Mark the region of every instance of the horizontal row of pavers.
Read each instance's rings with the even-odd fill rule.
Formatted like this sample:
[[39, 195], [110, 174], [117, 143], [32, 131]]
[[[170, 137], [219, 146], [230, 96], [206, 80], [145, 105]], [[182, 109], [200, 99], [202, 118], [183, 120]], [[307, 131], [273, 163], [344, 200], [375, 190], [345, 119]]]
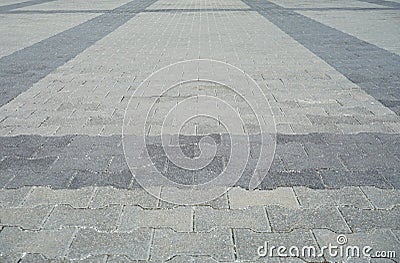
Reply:
[[[339, 189], [311, 189], [304, 187], [284, 187], [271, 190], [246, 190], [242, 188], [235, 187], [218, 197], [203, 204], [216, 209], [230, 208], [235, 209], [241, 209], [253, 206], [262, 206], [275, 205], [287, 208], [314, 208], [335, 206], [339, 207], [350, 206], [362, 209], [390, 209], [400, 204], [400, 190], [390, 189], [381, 189], [374, 187], [362, 186], [360, 187], [346, 187]], [[130, 190], [113, 188], [109, 186], [103, 187], [88, 187], [77, 189], [53, 189], [46, 187], [38, 187], [34, 186], [15, 189], [0, 189], [0, 208], [13, 208], [22, 207], [31, 208], [43, 205], [68, 205], [74, 208], [100, 208], [114, 204], [138, 206], [146, 209], [150, 208], [171, 208], [177, 206], [162, 200], [170, 200], [171, 195], [177, 195], [183, 199], [189, 195], [200, 195], [202, 190], [188, 190], [166, 187], [150, 189], [152, 193], [158, 193], [155, 197], [141, 188], [135, 188]]]
[[[143, 228], [126, 232], [103, 232], [90, 228], [64, 228], [55, 230], [25, 231], [15, 227], [4, 227], [0, 233], [0, 259], [6, 260], [15, 260], [27, 253], [37, 253], [49, 258], [85, 259], [99, 255], [124, 255], [133, 260], [140, 260], [163, 261], [170, 259], [177, 255], [188, 255], [209, 256], [216, 260], [232, 262], [236, 260], [253, 262], [259, 260], [264, 260], [270, 257], [281, 256], [276, 249], [271, 251], [269, 246], [284, 246], [288, 249], [282, 252], [289, 256], [289, 248], [295, 246], [300, 250], [298, 255], [292, 254], [311, 262], [323, 262], [344, 259], [340, 256], [329, 254], [327, 250], [323, 251], [323, 257], [320, 253], [323, 246], [337, 246], [341, 245], [345, 248], [349, 246], [358, 246], [362, 249], [366, 246], [373, 248], [369, 252], [372, 256], [377, 251], [396, 251], [400, 245], [399, 239], [400, 231], [384, 229], [347, 234], [344, 236], [346, 243], [338, 243], [338, 234], [327, 229], [315, 229], [311, 230], [299, 229], [286, 233], [279, 233], [257, 232], [247, 229], [232, 229], [226, 228], [214, 229], [208, 232], [198, 232], [184, 233], [176, 232], [170, 229], [161, 229]], [[301, 252], [303, 247], [313, 247], [316, 251], [315, 255]], [[290, 262], [297, 262], [292, 257]], [[364, 258], [362, 262], [369, 262]], [[290, 253], [296, 253], [292, 249]]]
[[[1, 190], [0, 226], [15, 226], [30, 230], [49, 229], [55, 229], [66, 226], [92, 227], [102, 231], [127, 231], [143, 227], [167, 227], [181, 232], [202, 231], [208, 231], [214, 228], [226, 227], [233, 228], [248, 228], [257, 231], [285, 232], [300, 228], [310, 229], [315, 228], [325, 228], [340, 232], [360, 231], [383, 228], [400, 229], [400, 219], [399, 190], [385, 190], [368, 187], [345, 188], [340, 190], [312, 190], [305, 188], [281, 188], [271, 191], [249, 191], [238, 188], [231, 189], [228, 193], [216, 199], [202, 205], [194, 206], [178, 206], [162, 201], [140, 189], [132, 190], [118, 190], [110, 187], [100, 188], [88, 188], [77, 190], [52, 190], [48, 188], [38, 187], [11, 190]], [[159, 193], [162, 197], [162, 192], [175, 193], [179, 191], [184, 194], [189, 195], [187, 191], [165, 189]]]
[[[278, 136], [278, 142], [273, 163], [269, 172], [263, 170], [267, 175], [259, 188], [268, 189], [283, 186], [297, 186], [301, 185], [313, 188], [339, 188], [344, 186], [363, 185], [369, 185], [384, 188], [400, 188], [399, 174], [400, 166], [400, 149], [399, 136], [391, 134], [325, 135], [312, 134], [301, 136]], [[2, 148], [0, 155], [0, 187], [15, 188], [27, 185], [49, 185], [55, 188], [80, 188], [85, 186], [102, 185], [111, 185], [121, 188], [129, 188], [134, 182], [133, 177], [126, 163], [122, 148], [120, 136], [104, 137], [73, 136], [57, 137], [53, 138], [37, 136], [19, 136], [7, 138], [0, 136], [0, 144]], [[165, 170], [163, 175], [176, 182], [186, 184], [205, 182], [196, 182], [187, 181], [195, 177], [199, 180], [209, 181], [217, 176], [224, 167], [224, 160], [228, 155], [224, 149], [208, 167], [194, 172], [185, 170], [171, 164], [163, 154], [162, 146], [156, 145], [149, 145], [147, 149], [154, 157], [154, 164], [160, 171]], [[254, 142], [250, 151], [252, 155], [245, 170], [237, 185], [247, 188], [249, 179], [257, 163], [257, 157], [252, 154], [259, 150], [259, 144]], [[200, 137], [193, 136], [185, 138], [189, 143], [184, 145], [184, 151], [192, 154], [196, 153], [194, 143], [198, 141]]]

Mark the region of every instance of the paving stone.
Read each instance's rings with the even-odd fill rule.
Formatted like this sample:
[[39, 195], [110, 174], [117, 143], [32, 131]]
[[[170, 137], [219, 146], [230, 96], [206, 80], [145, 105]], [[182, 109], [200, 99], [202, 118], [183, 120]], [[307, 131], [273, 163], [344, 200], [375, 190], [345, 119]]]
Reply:
[[358, 232], [367, 230], [382, 229], [400, 229], [399, 219], [400, 217], [400, 207], [397, 206], [390, 210], [367, 210], [357, 209], [345, 207], [339, 208], [348, 225], [353, 231]]
[[57, 229], [65, 226], [69, 227], [73, 226], [86, 227], [91, 227], [96, 229], [100, 231], [108, 231], [115, 230], [117, 226], [117, 222], [120, 216], [122, 209], [122, 205], [111, 205], [106, 207], [95, 209], [88, 209], [74, 208], [67, 205], [60, 205], [56, 206], [45, 223], [44, 226], [45, 229]]
[[76, 171], [72, 180], [69, 187], [73, 189], [77, 189], [85, 187], [94, 186], [113, 186], [117, 188], [127, 188], [131, 183], [133, 179], [132, 173], [128, 169], [120, 172], [101, 172], [99, 173], [91, 171]]
[[[381, 229], [373, 231], [355, 233], [343, 235], [336, 233], [326, 229], [315, 229], [313, 232], [320, 247], [332, 245], [333, 246], [343, 247], [344, 249], [343, 255], [341, 255], [336, 251], [337, 255], [329, 253], [328, 249], [324, 251], [325, 258], [329, 261], [347, 260], [347, 255], [357, 258], [357, 254], [352, 255], [358, 251], [359, 251], [360, 261], [354, 261], [350, 259], [351, 262], [365, 262], [370, 260], [363, 253], [364, 247], [368, 246], [372, 248], [369, 252], [371, 257], [376, 257], [376, 251], [396, 251], [400, 244], [399, 242], [389, 230]], [[399, 257], [392, 259], [397, 261]], [[339, 243], [338, 241], [344, 241]]]
[[379, 172], [374, 170], [358, 171], [331, 171], [325, 170], [327, 171], [321, 171], [321, 176], [325, 185], [329, 188], [339, 188], [347, 186], [374, 186], [387, 189], [392, 187], [389, 183]]
[[0, 254], [12, 255], [16, 255], [20, 256], [24, 253], [36, 253], [44, 255], [47, 258], [55, 258], [64, 256], [75, 231], [75, 229], [69, 228], [61, 229], [59, 230], [25, 231], [15, 227], [5, 227], [0, 234]]
[[151, 260], [160, 260], [165, 261], [176, 255], [191, 255], [195, 256], [208, 255], [219, 261], [234, 261], [234, 251], [231, 233], [230, 229], [215, 229], [209, 232], [185, 233], [178, 233], [168, 229], [157, 229], [155, 230], [151, 253]]
[[219, 262], [209, 256], [189, 256], [177, 255], [170, 259], [168, 262], [206, 262], [204, 263]]
[[309, 189], [304, 187], [295, 187], [294, 190], [302, 208], [310, 208], [343, 206], [352, 206], [365, 209], [366, 208], [373, 208], [363, 193], [358, 187], [345, 187], [340, 189], [318, 190]]
[[19, 205], [20, 205], [31, 189], [30, 187], [22, 187], [24, 188], [14, 189], [0, 189], [0, 207], [15, 207]]
[[231, 209], [236, 209], [245, 208], [251, 206], [256, 206], [277, 205], [282, 206], [288, 208], [298, 208], [299, 206], [298, 202], [292, 188], [287, 188], [285, 187], [272, 190], [255, 190], [251, 191], [236, 187], [228, 191], [229, 197], [229, 203]]
[[[122, 189], [118, 189], [111, 187], [98, 187], [91, 203], [90, 202], [90, 207], [95, 208], [103, 207], [111, 204], [132, 205], [136, 205], [140, 206], [144, 208], [156, 208], [158, 204], [158, 199], [142, 189], [136, 188], [129, 190]], [[154, 190], [159, 192], [156, 188]]]
[[0, 208], [0, 225], [5, 226], [17, 226], [23, 228], [23, 229], [36, 230], [40, 229], [45, 220], [48, 216], [53, 208], [50, 206], [39, 206], [34, 208]]
[[270, 231], [269, 223], [265, 212], [264, 207], [254, 207], [243, 209], [234, 210], [230, 209], [214, 209], [210, 207], [200, 207], [195, 207], [194, 219], [194, 223], [195, 231], [209, 231], [215, 228], [247, 228], [252, 229], [256, 231]]
[[112, 233], [98, 232], [93, 229], [80, 229], [76, 235], [72, 243], [67, 256], [72, 259], [78, 259], [90, 256], [103, 255], [125, 255], [134, 260], [147, 260], [149, 256], [151, 237], [151, 229], [143, 229], [137, 230], [127, 233], [118, 233], [114, 232]]
[[400, 204], [400, 190], [381, 189], [374, 187], [361, 187], [362, 190], [373, 205], [375, 208], [382, 209], [390, 209], [394, 207], [395, 206]]
[[188, 232], [193, 231], [193, 210], [189, 207], [179, 207], [171, 209], [144, 209], [138, 206], [125, 206], [120, 220], [120, 224], [118, 230], [122, 231], [126, 231], [143, 227], [162, 228], [168, 227], [174, 229], [175, 231]]
[[330, 229], [334, 231], [346, 233], [350, 231], [350, 230], [337, 208], [333, 207], [329, 207], [314, 209], [288, 209], [276, 206], [268, 206], [267, 209], [268, 218], [269, 218], [273, 232], [287, 232], [299, 228], [306, 229], [321, 228], [325, 228]]
[[324, 183], [318, 171], [314, 170], [305, 170], [301, 171], [293, 171], [273, 172], [269, 172], [262, 182], [258, 188], [265, 189], [274, 189], [278, 187], [304, 186], [314, 189], [321, 189], [325, 188]]
[[[289, 255], [289, 249], [293, 246], [298, 247], [301, 253], [302, 248], [306, 246], [309, 247], [313, 247], [317, 252], [318, 246], [313, 237], [311, 232], [306, 230], [295, 230], [288, 233], [259, 233], [246, 229], [234, 229], [234, 235], [237, 253], [237, 257], [239, 261], [262, 262], [275, 262], [273, 258], [279, 256], [277, 249], [280, 245], [286, 247], [286, 251], [282, 252], [283, 253]], [[304, 257], [299, 257], [309, 262], [323, 262], [323, 258], [317, 255], [313, 257], [304, 252]], [[301, 262], [297, 257], [289, 257], [287, 262]], [[265, 250], [268, 245], [267, 252]], [[271, 249], [274, 245], [275, 249]], [[262, 254], [266, 252], [266, 256]], [[273, 257], [270, 257], [271, 253]]]
[[34, 187], [32, 192], [27, 197], [23, 204], [24, 207], [33, 207], [39, 205], [46, 205], [67, 204], [73, 207], [78, 208], [83, 208], [88, 207], [89, 202], [95, 190], [93, 187], [84, 188], [75, 190], [71, 190], [63, 189], [53, 190], [49, 188], [41, 187]]

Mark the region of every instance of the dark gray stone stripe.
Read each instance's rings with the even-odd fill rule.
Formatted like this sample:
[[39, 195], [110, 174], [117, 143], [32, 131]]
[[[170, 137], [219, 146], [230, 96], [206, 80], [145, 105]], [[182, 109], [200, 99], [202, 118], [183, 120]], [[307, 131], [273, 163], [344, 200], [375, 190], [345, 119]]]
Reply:
[[4, 57], [0, 58], [0, 106], [4, 105], [20, 94], [28, 89], [34, 84], [57, 68], [76, 56], [95, 43], [125, 23], [141, 11], [157, 0], [135, 0], [115, 9], [116, 12], [122, 11], [116, 14], [110, 13], [106, 13], [42, 41]]
[[[261, 189], [271, 189], [283, 186], [306, 186], [312, 188], [336, 188], [365, 185], [387, 188], [400, 189], [400, 134], [361, 133], [353, 135], [323, 134], [293, 135], [278, 135], [276, 153], [272, 166], [265, 179], [260, 186]], [[33, 135], [31, 136], [0, 137], [0, 188], [17, 188], [30, 185], [49, 186], [56, 188], [78, 188], [97, 185], [102, 186], [110, 185], [120, 188], [127, 188], [132, 180], [132, 176], [125, 161], [122, 147], [121, 136], [99, 137], [81, 136], [45, 137]], [[209, 181], [221, 172], [229, 157], [230, 147], [224, 136], [213, 135], [218, 146], [217, 155], [208, 167], [195, 172], [181, 169], [168, 162], [158, 138], [150, 138], [146, 149], [152, 157], [156, 166], [167, 177], [174, 181], [186, 184], [196, 183], [198, 180]], [[260, 148], [258, 137], [251, 137], [251, 155], [244, 173], [237, 185], [247, 187], [257, 160], [257, 152]], [[197, 143], [201, 137], [193, 136], [189, 137], [181, 137], [181, 148], [186, 155], [192, 157], [198, 153]]]
[[304, 46], [312, 52], [321, 58], [384, 105], [400, 115], [400, 89], [399, 85], [400, 81], [400, 56], [359, 39], [290, 10], [281, 7], [265, 0], [242, 0], [248, 5]]
[[11, 10], [25, 7], [35, 5], [44, 3], [54, 1], [56, 0], [30, 0], [32, 1], [27, 1], [19, 3], [13, 4], [8, 5], [0, 6], [0, 13], [2, 13], [7, 12]]
[[390, 7], [396, 8], [400, 8], [400, 3], [395, 2], [391, 1], [381, 0], [358, 0], [358, 1], [374, 4]]

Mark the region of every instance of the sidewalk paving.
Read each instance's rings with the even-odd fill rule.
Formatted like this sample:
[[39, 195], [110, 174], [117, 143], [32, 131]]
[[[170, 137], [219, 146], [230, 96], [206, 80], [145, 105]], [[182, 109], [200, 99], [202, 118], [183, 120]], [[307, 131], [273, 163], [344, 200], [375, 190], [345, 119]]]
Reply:
[[[299, 1], [277, 0], [120, 0], [116, 1], [8, 0], [0, 4], [0, 62], [0, 262], [62, 262], [69, 261], [104, 262], [338, 262], [345, 258], [328, 252], [279, 256], [277, 248], [284, 245], [287, 251], [292, 247], [321, 250], [324, 246], [371, 247], [373, 258], [353, 258], [346, 262], [399, 262], [400, 244], [400, 61], [399, 0], [377, 0]], [[126, 139], [132, 139], [135, 154], [148, 156], [153, 168], [180, 187], [172, 187], [160, 181], [141, 182], [151, 169], [132, 157]], [[226, 192], [217, 177], [227, 168], [243, 172]], [[247, 164], [243, 167], [232, 156], [231, 149], [239, 149], [249, 137]], [[146, 80], [151, 74], [174, 63], [193, 60], [170, 68], [164, 79]], [[206, 166], [201, 167], [203, 147], [214, 144], [216, 151]], [[266, 101], [248, 88], [253, 82], [238, 82], [242, 76], [250, 76], [265, 95]], [[274, 153], [270, 160], [261, 154], [265, 143], [261, 138], [272, 138]], [[181, 127], [180, 118], [206, 112], [217, 117], [191, 120]], [[167, 134], [172, 144], [179, 130], [179, 147], [164, 148], [161, 136]], [[194, 205], [174, 204], [171, 200], [193, 201], [203, 197], [205, 202]], [[192, 79], [173, 87], [160, 96], [153, 96], [174, 82]], [[244, 83], [242, 96], [226, 83]], [[219, 68], [215, 62], [203, 63], [208, 59], [228, 63], [234, 67]], [[261, 177], [257, 189], [251, 189], [255, 170]], [[170, 123], [163, 121], [172, 109], [177, 110]], [[222, 82], [203, 80], [208, 73]], [[189, 188], [213, 182], [209, 188]], [[183, 168], [191, 162], [197, 164], [196, 169]], [[139, 146], [143, 134], [146, 140], [145, 149]], [[235, 67], [246, 73], [237, 77]], [[153, 106], [147, 119], [145, 109]], [[274, 246], [273, 256], [266, 253]]]

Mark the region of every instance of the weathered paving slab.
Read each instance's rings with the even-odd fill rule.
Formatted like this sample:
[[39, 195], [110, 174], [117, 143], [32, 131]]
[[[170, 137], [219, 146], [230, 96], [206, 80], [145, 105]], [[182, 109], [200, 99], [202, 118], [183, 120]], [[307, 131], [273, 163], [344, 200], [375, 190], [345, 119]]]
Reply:
[[194, 227], [195, 231], [209, 231], [215, 228], [247, 228], [251, 229], [255, 231], [264, 232], [269, 232], [270, 228], [266, 213], [263, 207], [254, 207], [243, 209], [215, 209], [208, 207], [196, 207], [194, 213]]
[[151, 260], [162, 260], [164, 261], [171, 258], [176, 255], [208, 255], [218, 261], [234, 261], [234, 250], [231, 230], [227, 229], [215, 229], [209, 232], [185, 233], [178, 233], [168, 229], [156, 229], [154, 235], [151, 253]]
[[54, 207], [48, 206], [41, 206], [33, 208], [24, 208], [20, 207], [14, 208], [0, 208], [0, 226], [13, 226], [20, 227], [27, 230], [39, 230], [49, 215], [53, 208]]
[[60, 258], [64, 256], [76, 229], [69, 228], [57, 230], [28, 231], [24, 231], [15, 227], [5, 227], [0, 233], [0, 254], [12, 255], [20, 256], [24, 253], [38, 253], [43, 255], [47, 258]]
[[144, 209], [138, 206], [125, 206], [122, 213], [118, 229], [120, 231], [128, 231], [133, 229], [149, 227], [160, 228], [170, 228], [176, 231], [184, 232], [188, 232], [193, 231], [193, 210], [189, 207], [179, 207], [171, 209]]
[[63, 227], [90, 227], [100, 231], [111, 231], [117, 229], [117, 223], [122, 211], [122, 205], [111, 205], [106, 207], [95, 209], [87, 209], [73, 208], [67, 205], [57, 205], [47, 219], [43, 227], [43, 228], [48, 229], [57, 229]]
[[398, 190], [385, 190], [374, 187], [361, 187], [362, 190], [373, 205], [375, 208], [380, 209], [390, 209], [399, 204], [400, 202], [400, 194]]
[[352, 209], [345, 207], [339, 208], [342, 214], [352, 231], [359, 232], [364, 230], [387, 229], [400, 229], [399, 219], [400, 213], [400, 206], [396, 206], [389, 210], [378, 210], [380, 209], [372, 210], [356, 209]]
[[[314, 208], [323, 207], [352, 206], [364, 209], [373, 207], [365, 195], [360, 188], [352, 187], [345, 187], [340, 189], [330, 190], [316, 190], [310, 189], [303, 187], [295, 187], [294, 190], [297, 197], [302, 208]], [[390, 192], [387, 193], [390, 194]]]
[[98, 232], [93, 229], [80, 229], [76, 235], [68, 251], [68, 257], [72, 259], [83, 259], [89, 256], [98, 255], [114, 254], [119, 255], [126, 255], [133, 260], [147, 260], [149, 256], [149, 250], [151, 238], [151, 229], [141, 229], [126, 233], [114, 233]]
[[266, 208], [269, 220], [271, 224], [272, 231], [283, 232], [288, 232], [299, 228], [303, 229], [324, 228], [330, 229], [334, 231], [346, 233], [351, 231], [345, 221], [336, 207], [330, 207], [311, 209], [288, 209], [276, 206], [270, 206]]
[[24, 188], [12, 189], [7, 190], [5, 189], [0, 189], [0, 207], [15, 207], [20, 205], [24, 200], [24, 199], [27, 195], [31, 189], [30, 187], [22, 187]]
[[72, 190], [64, 189], [54, 190], [49, 188], [41, 187], [34, 187], [31, 191], [26, 197], [22, 205], [22, 206], [27, 207], [34, 207], [40, 205], [51, 205], [62, 204], [69, 205], [75, 208], [83, 208], [88, 207], [90, 201], [95, 190], [93, 187], [83, 188], [76, 190]]
[[244, 208], [252, 206], [258, 206], [277, 205], [282, 206], [288, 208], [298, 208], [299, 204], [297, 200], [294, 192], [292, 188], [278, 188], [273, 190], [267, 191], [269, 190], [264, 191], [260, 190], [250, 191], [240, 188], [236, 187], [229, 190], [229, 204], [231, 209], [237, 209]]

